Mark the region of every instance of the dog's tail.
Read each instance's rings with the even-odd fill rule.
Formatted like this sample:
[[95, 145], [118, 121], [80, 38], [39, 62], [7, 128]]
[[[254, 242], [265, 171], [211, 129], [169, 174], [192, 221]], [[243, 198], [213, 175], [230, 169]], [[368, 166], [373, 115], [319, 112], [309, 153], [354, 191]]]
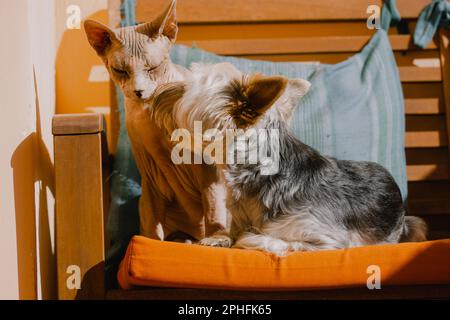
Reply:
[[427, 226], [426, 222], [422, 219], [418, 217], [412, 216], [406, 216], [402, 234], [400, 238], [400, 242], [417, 242], [426, 241], [427, 231]]

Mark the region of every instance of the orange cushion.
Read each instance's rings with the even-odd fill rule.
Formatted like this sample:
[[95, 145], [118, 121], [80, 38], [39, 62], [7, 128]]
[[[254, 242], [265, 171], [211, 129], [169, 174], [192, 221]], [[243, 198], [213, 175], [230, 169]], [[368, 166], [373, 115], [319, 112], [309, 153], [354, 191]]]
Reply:
[[136, 235], [130, 243], [125, 257], [121, 264], [118, 274], [119, 285], [124, 289], [130, 289], [136, 286], [231, 289], [240, 290], [293, 290], [366, 286], [369, 275], [367, 270], [370, 265], [380, 266], [381, 276], [381, 286], [427, 284], [450, 284], [450, 239], [417, 243], [409, 243], [361, 247], [342, 250], [311, 252], [297, 252], [281, 258], [270, 254], [257, 251], [206, 247], [195, 245], [156, 241]]

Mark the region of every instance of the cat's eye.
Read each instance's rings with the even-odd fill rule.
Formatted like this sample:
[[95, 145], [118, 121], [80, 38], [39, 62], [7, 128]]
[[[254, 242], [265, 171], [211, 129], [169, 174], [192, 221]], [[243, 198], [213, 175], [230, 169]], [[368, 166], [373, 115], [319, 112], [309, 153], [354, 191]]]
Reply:
[[147, 73], [151, 73], [152, 72], [162, 65], [162, 62], [161, 64], [153, 67], [149, 68], [146, 69]]
[[128, 72], [125, 70], [123, 70], [112, 67], [112, 70], [116, 73], [121, 76], [128, 76]]

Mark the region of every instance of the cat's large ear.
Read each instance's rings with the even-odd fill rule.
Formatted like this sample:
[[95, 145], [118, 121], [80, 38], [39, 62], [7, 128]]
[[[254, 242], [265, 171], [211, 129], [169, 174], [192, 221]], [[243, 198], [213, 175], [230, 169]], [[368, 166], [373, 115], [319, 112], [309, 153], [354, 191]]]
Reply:
[[245, 127], [254, 124], [280, 97], [284, 92], [288, 84], [288, 79], [280, 76], [264, 76], [260, 74], [255, 74], [242, 81], [237, 81], [232, 84], [230, 88], [230, 97], [234, 102], [230, 107], [229, 112], [239, 127]]
[[84, 24], [86, 35], [87, 33], [88, 40], [91, 45], [96, 51], [100, 56], [104, 56], [114, 41], [118, 40], [117, 39], [114, 33], [111, 29], [104, 25], [96, 21], [92, 20], [86, 20]]
[[178, 29], [176, 13], [177, 0], [172, 0], [171, 4], [168, 7], [161, 15], [152, 22], [143, 24], [136, 27], [136, 31], [145, 35], [151, 38], [154, 38], [158, 36], [163, 35], [170, 39], [172, 43], [175, 42], [178, 33]]

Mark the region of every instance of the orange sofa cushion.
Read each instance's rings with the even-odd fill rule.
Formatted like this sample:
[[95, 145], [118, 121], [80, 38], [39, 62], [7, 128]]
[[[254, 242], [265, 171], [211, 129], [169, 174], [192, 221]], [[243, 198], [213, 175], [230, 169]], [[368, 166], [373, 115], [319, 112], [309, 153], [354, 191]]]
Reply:
[[372, 265], [379, 266], [381, 275], [381, 287], [392, 285], [442, 284], [450, 284], [450, 239], [417, 243], [409, 243], [361, 247], [341, 250], [312, 252], [297, 252], [284, 257], [278, 257], [264, 252], [236, 249], [216, 248], [185, 244], [157, 241], [136, 235], [131, 241], [118, 273], [119, 284], [124, 289], [130, 289], [136, 286], [225, 289], [236, 290], [289, 290], [339, 288], [365, 286], [370, 275], [367, 268]]

